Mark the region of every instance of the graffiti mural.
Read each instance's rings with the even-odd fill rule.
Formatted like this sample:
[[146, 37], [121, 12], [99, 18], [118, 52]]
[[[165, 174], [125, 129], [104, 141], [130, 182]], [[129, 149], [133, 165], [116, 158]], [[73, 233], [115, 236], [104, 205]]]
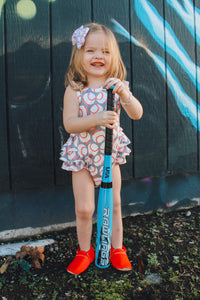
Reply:
[[196, 24], [199, 24], [200, 20], [200, 9], [196, 8], [198, 7], [193, 7], [193, 2], [189, 0], [184, 0], [182, 5], [178, 1], [168, 0], [167, 1], [167, 3], [176, 11], [177, 15], [179, 15], [182, 21], [188, 29], [193, 37], [196, 38], [196, 41], [199, 45], [200, 43], [200, 32], [194, 30], [194, 16], [196, 20]]
[[[37, 13], [37, 7], [34, 1], [30, 0], [19, 0], [16, 5], [16, 11], [19, 17], [23, 18], [21, 19], [29, 20], [33, 18], [34, 18]], [[0, 0], [0, 17], [3, 7], [6, 2], [6, 1], [10, 1], [8, 0]], [[49, 2], [54, 2], [57, 0], [46, 0]]]
[[[170, 55], [171, 55], [184, 70], [195, 87], [199, 90], [200, 86], [200, 67], [193, 62], [171, 28], [170, 24], [162, 18], [152, 4], [147, 0], [135, 1], [135, 10], [139, 19], [148, 30], [154, 40]], [[160, 57], [154, 53], [143, 44], [128, 33], [115, 19], [112, 20], [115, 30], [136, 45], [136, 46], [144, 48], [147, 53], [153, 60], [162, 76], [167, 76], [167, 83], [173, 95], [177, 105], [184, 117], [188, 118], [194, 127], [199, 130], [197, 121], [200, 116], [200, 108], [192, 98], [185, 92], [172, 68]], [[172, 1], [168, 0], [167, 2], [172, 6], [181, 17], [193, 36], [195, 38], [194, 21], [194, 11], [192, 1], [185, 1], [182, 5], [177, 1]], [[199, 10], [195, 8], [196, 18], [200, 20]], [[197, 34], [197, 41], [199, 44], [199, 37]]]
[[[143, 118], [137, 122], [130, 121], [122, 110], [121, 118], [122, 126], [132, 142], [132, 155], [122, 169], [123, 186], [122, 191], [122, 207], [124, 215], [142, 213], [156, 209], [174, 209], [199, 203], [200, 135], [200, 11], [200, 2], [192, 0], [75, 0], [71, 1], [55, 0], [0, 0], [0, 131], [1, 135], [0, 152], [0, 194], [2, 217], [0, 231], [9, 228], [9, 221], [11, 217], [19, 227], [42, 223], [46, 211], [44, 225], [49, 224], [51, 210], [56, 214], [56, 223], [73, 221], [73, 217], [69, 213], [74, 204], [72, 195], [70, 174], [62, 171], [59, 158], [61, 146], [68, 137], [62, 123], [62, 112], [64, 88], [64, 76], [70, 59], [71, 49], [71, 35], [75, 28], [92, 21], [105, 24], [113, 30], [118, 40], [123, 60], [127, 68], [128, 78], [132, 90], [142, 103], [144, 108]], [[20, 206], [24, 208], [28, 216], [19, 218]], [[41, 205], [41, 218], [32, 211]], [[34, 216], [30, 221], [29, 215]], [[53, 207], [47, 211], [46, 207]]]

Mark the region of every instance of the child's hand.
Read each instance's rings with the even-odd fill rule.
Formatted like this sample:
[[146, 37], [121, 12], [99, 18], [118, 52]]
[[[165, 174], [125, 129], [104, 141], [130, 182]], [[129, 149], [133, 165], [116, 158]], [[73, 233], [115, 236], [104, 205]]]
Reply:
[[119, 98], [128, 97], [130, 92], [129, 89], [128, 84], [127, 86], [126, 82], [119, 80], [121, 79], [115, 78], [108, 78], [105, 83], [106, 87], [106, 89], [108, 89], [112, 86], [114, 85], [115, 86], [113, 90], [113, 93], [116, 93], [121, 97]]
[[104, 111], [100, 112], [95, 115], [96, 117], [97, 125], [99, 126], [103, 126], [108, 128], [113, 129], [118, 121], [118, 117], [119, 118], [116, 112], [112, 111]]
[[138, 120], [142, 117], [143, 113], [143, 109], [141, 104], [134, 95], [130, 92], [129, 87], [126, 81], [121, 81], [120, 79], [116, 78], [108, 78], [105, 83], [106, 87], [106, 89], [108, 89], [114, 85], [113, 93], [115, 94], [116, 93], [118, 94], [120, 98], [120, 102], [130, 118], [134, 120]]

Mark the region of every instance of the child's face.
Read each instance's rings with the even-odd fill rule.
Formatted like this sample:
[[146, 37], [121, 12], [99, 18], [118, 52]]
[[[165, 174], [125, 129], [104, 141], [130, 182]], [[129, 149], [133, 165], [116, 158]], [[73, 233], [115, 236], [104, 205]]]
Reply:
[[83, 53], [82, 66], [87, 75], [88, 81], [90, 83], [90, 79], [94, 79], [95, 78], [99, 80], [104, 81], [106, 80], [106, 75], [109, 71], [111, 66], [111, 55], [109, 50], [108, 39], [106, 35], [103, 31], [98, 31], [94, 32], [90, 32], [87, 36], [85, 42], [84, 48], [83, 49]]

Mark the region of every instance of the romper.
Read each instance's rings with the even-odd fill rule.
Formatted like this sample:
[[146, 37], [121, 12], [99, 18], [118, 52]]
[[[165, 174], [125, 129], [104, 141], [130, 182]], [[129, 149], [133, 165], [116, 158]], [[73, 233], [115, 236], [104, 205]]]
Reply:
[[[74, 134], [70, 134], [70, 136], [66, 143], [63, 145], [60, 159], [63, 160], [62, 169], [70, 171], [79, 171], [84, 168], [88, 170], [92, 177], [95, 187], [98, 187], [101, 183], [101, 179], [103, 170], [105, 139], [105, 126], [97, 126], [88, 131]], [[84, 117], [88, 115], [97, 113], [107, 109], [107, 90], [104, 88], [99, 88], [93, 89], [89, 88], [85, 88], [77, 93], [79, 104], [79, 117]], [[119, 124], [119, 117], [113, 132], [112, 157], [112, 165], [117, 164], [126, 164], [126, 156], [130, 154], [131, 150], [127, 146], [131, 142], [123, 132], [123, 131]], [[120, 106], [119, 95], [115, 94], [115, 101], [114, 106], [116, 112], [119, 112]]]

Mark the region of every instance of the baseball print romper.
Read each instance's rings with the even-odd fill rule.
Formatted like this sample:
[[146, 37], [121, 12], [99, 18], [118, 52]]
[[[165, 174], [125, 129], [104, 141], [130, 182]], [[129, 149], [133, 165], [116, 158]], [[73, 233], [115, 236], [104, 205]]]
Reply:
[[[79, 171], [84, 168], [88, 170], [93, 179], [95, 187], [98, 187], [101, 183], [101, 179], [103, 170], [105, 139], [105, 126], [98, 126], [86, 132], [71, 134], [67, 142], [63, 145], [60, 159], [63, 160], [62, 169], [70, 171]], [[77, 92], [77, 96], [79, 101], [79, 117], [83, 117], [103, 111], [107, 109], [107, 90], [104, 88], [99, 88], [93, 89], [89, 88], [85, 88], [82, 90]], [[126, 163], [126, 156], [130, 154], [131, 150], [127, 146], [131, 142], [123, 132], [123, 131], [119, 124], [119, 118], [113, 131], [113, 137], [112, 164], [122, 164]], [[119, 96], [115, 93], [115, 111], [118, 112], [120, 108]]]

